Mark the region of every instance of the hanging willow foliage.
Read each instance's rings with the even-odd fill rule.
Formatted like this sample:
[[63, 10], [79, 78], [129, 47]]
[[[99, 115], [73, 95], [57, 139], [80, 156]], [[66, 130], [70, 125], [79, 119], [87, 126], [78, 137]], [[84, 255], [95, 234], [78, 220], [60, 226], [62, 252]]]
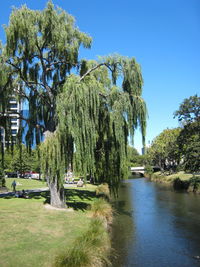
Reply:
[[79, 64], [78, 59], [79, 49], [81, 45], [85, 48], [90, 48], [92, 39], [87, 35], [79, 30], [75, 23], [75, 19], [65, 11], [60, 8], [54, 6], [53, 2], [49, 0], [44, 10], [31, 10], [25, 4], [20, 8], [13, 8], [12, 12], [10, 16], [8, 26], [4, 27], [6, 35], [6, 44], [3, 50], [2, 55], [4, 59], [4, 67], [10, 67], [10, 74], [17, 84], [20, 85], [20, 89], [17, 93], [22, 101], [27, 104], [29, 112], [27, 123], [28, 125], [28, 130], [26, 133], [26, 144], [31, 148], [36, 140], [37, 145], [41, 142], [41, 138], [43, 131], [55, 131], [56, 127], [55, 110], [56, 112], [56, 98], [62, 88], [62, 85], [70, 71], [75, 71]]
[[[147, 112], [145, 103], [141, 96], [143, 80], [139, 66], [134, 59], [130, 59], [119, 56], [112, 57], [104, 58], [104, 62], [99, 63], [92, 61], [84, 62], [83, 67], [80, 72], [82, 76], [72, 74], [67, 78], [62, 91], [57, 98], [57, 109], [58, 125], [55, 134], [42, 145], [43, 157], [43, 168], [47, 175], [49, 171], [60, 172], [59, 176], [62, 176], [63, 166], [67, 168], [70, 164], [74, 165], [74, 169], [79, 171], [84, 175], [89, 174], [94, 176], [96, 181], [103, 182], [108, 182], [112, 189], [117, 188], [119, 181], [127, 175], [127, 170], [126, 161], [128, 140], [129, 136], [133, 138], [135, 129], [140, 126], [143, 138], [143, 142], [145, 141], [146, 119]], [[116, 85], [118, 78], [123, 75], [123, 80], [121, 88]]]

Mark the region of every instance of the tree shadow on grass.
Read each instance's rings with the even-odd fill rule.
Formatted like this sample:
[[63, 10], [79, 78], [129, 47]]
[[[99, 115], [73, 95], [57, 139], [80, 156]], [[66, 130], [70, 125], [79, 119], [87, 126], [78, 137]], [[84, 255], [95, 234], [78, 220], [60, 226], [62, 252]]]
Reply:
[[[88, 209], [90, 207], [90, 203], [87, 203], [97, 197], [96, 196], [95, 192], [91, 191], [76, 189], [65, 189], [66, 201], [66, 203], [67, 207], [72, 208], [77, 211], [78, 210], [84, 211]], [[27, 194], [28, 198], [28, 199], [25, 200], [32, 199], [40, 199], [44, 198], [44, 204], [50, 204], [50, 192], [48, 191], [44, 192], [30, 192]], [[15, 198], [15, 196], [13, 195], [8, 195], [10, 196], [6, 196], [3, 198], [10, 199]]]
[[72, 208], [77, 211], [78, 210], [84, 211], [88, 209], [90, 206], [90, 204], [89, 203], [81, 202], [75, 202], [77, 201], [73, 202], [70, 202], [66, 201], [66, 204], [68, 208]]
[[96, 196], [95, 192], [91, 191], [84, 190], [74, 189], [65, 189], [66, 199], [76, 199], [78, 198], [82, 200], [92, 200]]
[[91, 205], [87, 202], [90, 201], [92, 201], [96, 196], [95, 192], [87, 191], [88, 190], [72, 189], [67, 189], [65, 190], [66, 198], [66, 204], [69, 208], [73, 208], [75, 210], [79, 210], [83, 211], [89, 208], [90, 206]]
[[[92, 201], [96, 196], [95, 192], [87, 191], [87, 190], [69, 189], [65, 189], [66, 200], [66, 204], [68, 208], [72, 208], [77, 211], [78, 210], [84, 211], [88, 209], [90, 206], [91, 205], [87, 202], [90, 201]], [[50, 195], [49, 191], [47, 192], [43, 192], [36, 195], [35, 193], [32, 198], [41, 197], [45, 198], [44, 203], [45, 204], [50, 204]]]

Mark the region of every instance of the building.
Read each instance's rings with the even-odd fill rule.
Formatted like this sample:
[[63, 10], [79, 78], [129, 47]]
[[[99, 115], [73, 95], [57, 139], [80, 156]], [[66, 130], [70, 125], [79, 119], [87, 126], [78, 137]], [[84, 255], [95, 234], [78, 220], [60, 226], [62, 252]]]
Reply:
[[[11, 99], [10, 97], [9, 106], [9, 108], [7, 112], [9, 115], [11, 119], [11, 132], [12, 138], [14, 142], [16, 141], [16, 137], [19, 129], [20, 123], [19, 117], [21, 113], [22, 109], [22, 104], [18, 101], [16, 99], [13, 95]], [[0, 129], [1, 141], [2, 142], [4, 147], [5, 147], [5, 141], [6, 143], [5, 136], [5, 130], [2, 126]]]

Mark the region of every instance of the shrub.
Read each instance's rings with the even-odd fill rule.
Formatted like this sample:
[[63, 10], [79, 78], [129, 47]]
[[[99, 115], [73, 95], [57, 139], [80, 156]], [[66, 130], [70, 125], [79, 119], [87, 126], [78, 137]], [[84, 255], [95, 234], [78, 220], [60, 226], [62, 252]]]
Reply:
[[190, 183], [190, 187], [193, 189], [191, 191], [195, 192], [199, 192], [200, 188], [200, 177], [192, 177], [189, 181]]
[[101, 196], [107, 199], [108, 201], [110, 198], [110, 192], [108, 184], [104, 183], [105, 184], [99, 184], [101, 185], [97, 186], [96, 190], [96, 194], [97, 196]]
[[181, 180], [178, 176], [177, 178], [175, 178], [173, 182], [173, 186], [175, 190], [187, 190], [189, 187], [190, 183], [191, 182], [187, 180], [185, 181]]
[[147, 175], [151, 176], [152, 175], [154, 171], [152, 166], [148, 165], [145, 167], [145, 173], [146, 171]]
[[98, 218], [104, 221], [106, 221], [106, 224], [110, 224], [112, 221], [113, 215], [113, 211], [111, 205], [105, 200], [101, 198], [99, 198], [94, 201], [91, 206], [91, 210], [93, 215], [93, 217]]

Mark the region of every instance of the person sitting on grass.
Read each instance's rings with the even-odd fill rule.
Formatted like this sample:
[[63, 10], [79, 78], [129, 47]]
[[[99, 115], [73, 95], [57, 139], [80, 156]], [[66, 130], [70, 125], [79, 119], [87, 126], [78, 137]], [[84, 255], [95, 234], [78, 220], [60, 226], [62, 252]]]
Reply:
[[21, 191], [16, 192], [15, 197], [20, 198], [27, 198], [25, 199], [29, 198], [24, 189], [20, 192]]
[[83, 187], [84, 182], [83, 182], [81, 178], [77, 183], [77, 187]]

